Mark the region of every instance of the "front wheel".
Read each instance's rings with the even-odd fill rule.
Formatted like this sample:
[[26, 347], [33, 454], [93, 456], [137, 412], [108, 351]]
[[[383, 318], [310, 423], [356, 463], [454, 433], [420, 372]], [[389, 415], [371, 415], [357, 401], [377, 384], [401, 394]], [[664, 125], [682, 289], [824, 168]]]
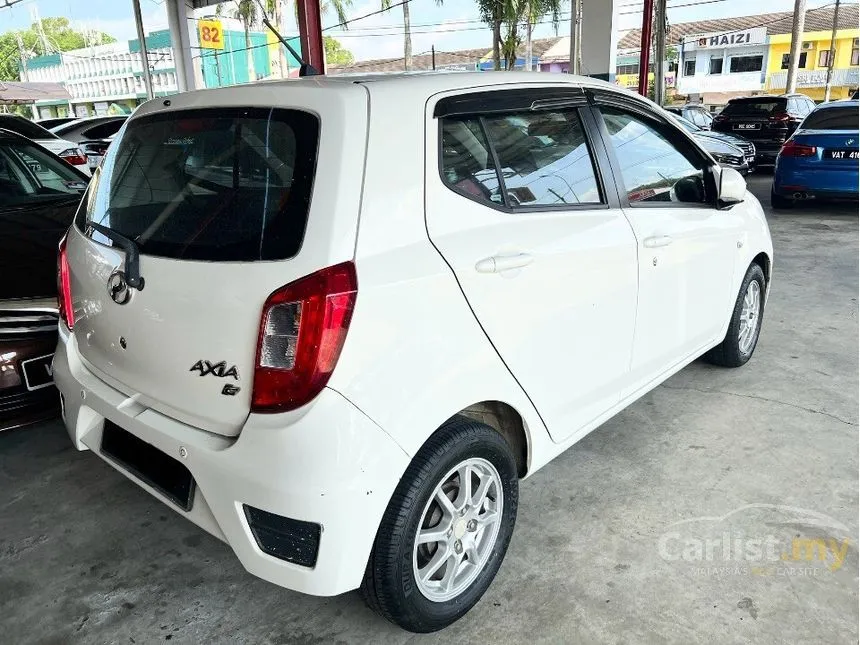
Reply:
[[432, 632], [443, 628], [460, 618], [479, 600], [494, 578], [505, 555], [514, 527], [518, 501], [518, 481], [516, 464], [507, 441], [492, 428], [459, 415], [453, 418], [431, 437], [414, 458], [400, 482], [382, 519], [360, 591], [368, 605], [385, 618], [412, 632]]
[[762, 324], [766, 283], [762, 268], [757, 264], [751, 264], [743, 281], [736, 301], [728, 331], [722, 343], [706, 354], [706, 359], [714, 364], [726, 367], [739, 367], [748, 362], [756, 348]]

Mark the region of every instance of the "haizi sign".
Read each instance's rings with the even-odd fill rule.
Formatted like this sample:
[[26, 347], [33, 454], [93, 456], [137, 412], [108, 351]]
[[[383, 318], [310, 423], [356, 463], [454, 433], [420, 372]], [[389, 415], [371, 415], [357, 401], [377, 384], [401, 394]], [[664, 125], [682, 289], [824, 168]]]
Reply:
[[753, 29], [714, 33], [692, 35], [685, 37], [685, 44], [691, 48], [706, 49], [742, 47], [752, 45], [757, 45], [765, 43], [767, 35], [766, 28], [759, 27]]

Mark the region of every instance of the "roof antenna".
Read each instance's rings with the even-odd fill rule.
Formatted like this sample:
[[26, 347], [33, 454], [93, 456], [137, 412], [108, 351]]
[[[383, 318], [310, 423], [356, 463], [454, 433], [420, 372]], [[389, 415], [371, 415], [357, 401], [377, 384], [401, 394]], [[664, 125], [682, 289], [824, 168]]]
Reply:
[[264, 14], [262, 21], [265, 26], [270, 30], [287, 49], [300, 63], [299, 75], [300, 77], [320, 75], [320, 72], [314, 67], [302, 58], [281, 35]]

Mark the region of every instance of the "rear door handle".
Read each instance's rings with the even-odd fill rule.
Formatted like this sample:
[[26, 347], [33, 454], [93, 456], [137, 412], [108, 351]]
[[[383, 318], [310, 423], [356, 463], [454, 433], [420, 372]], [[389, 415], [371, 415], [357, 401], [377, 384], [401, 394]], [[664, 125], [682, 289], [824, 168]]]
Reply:
[[643, 243], [646, 248], [656, 248], [668, 246], [672, 243], [672, 238], [669, 236], [652, 236], [654, 237], [645, 238]]
[[497, 273], [527, 266], [533, 262], [533, 258], [530, 254], [522, 253], [510, 255], [500, 255], [488, 257], [477, 262], [475, 266], [476, 271], [483, 273]]

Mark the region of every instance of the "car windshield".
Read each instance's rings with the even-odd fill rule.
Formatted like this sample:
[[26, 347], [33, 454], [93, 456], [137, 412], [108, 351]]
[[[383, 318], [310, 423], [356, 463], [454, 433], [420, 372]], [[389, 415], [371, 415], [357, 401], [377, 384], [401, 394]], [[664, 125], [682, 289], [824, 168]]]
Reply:
[[78, 198], [86, 191], [87, 183], [81, 175], [68, 165], [56, 159], [38, 146], [25, 141], [0, 139], [0, 207], [30, 206], [37, 203], [61, 199]]
[[20, 117], [10, 115], [4, 116], [0, 115], [0, 127], [16, 133], [29, 139], [37, 140], [38, 139], [58, 139], [57, 135], [37, 124]]
[[784, 111], [786, 104], [785, 100], [780, 98], [770, 99], [736, 100], [730, 102], [722, 112], [723, 115], [730, 116], [766, 116], [776, 112]]
[[684, 117], [678, 115], [674, 115], [678, 123], [685, 129], [689, 132], [694, 133], [701, 131], [701, 128], [690, 121]]
[[833, 130], [846, 130], [857, 131], [860, 126], [858, 123], [858, 111], [857, 107], [849, 107], [831, 107], [816, 110], [809, 115], [801, 126], [804, 129]]
[[[297, 255], [304, 235], [315, 173], [319, 124], [317, 117], [304, 111], [255, 108], [212, 108], [151, 115], [132, 120], [111, 145], [100, 169], [95, 172], [87, 199], [84, 228], [89, 221], [106, 226], [137, 243], [141, 253], [179, 259], [223, 261], [281, 260]], [[94, 240], [110, 244], [100, 233], [91, 232]]]

